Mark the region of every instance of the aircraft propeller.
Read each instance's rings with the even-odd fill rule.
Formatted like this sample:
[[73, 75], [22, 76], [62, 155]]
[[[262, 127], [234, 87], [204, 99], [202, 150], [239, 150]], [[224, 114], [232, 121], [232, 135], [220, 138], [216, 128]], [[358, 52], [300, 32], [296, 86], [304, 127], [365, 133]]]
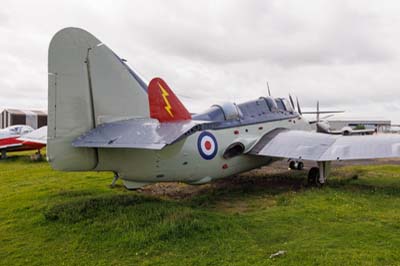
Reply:
[[302, 114], [302, 113], [299, 102], [298, 98], [296, 95], [296, 100], [298, 112], [301, 116]]
[[295, 107], [293, 99], [291, 95], [289, 93], [289, 98], [292, 108], [295, 109]]

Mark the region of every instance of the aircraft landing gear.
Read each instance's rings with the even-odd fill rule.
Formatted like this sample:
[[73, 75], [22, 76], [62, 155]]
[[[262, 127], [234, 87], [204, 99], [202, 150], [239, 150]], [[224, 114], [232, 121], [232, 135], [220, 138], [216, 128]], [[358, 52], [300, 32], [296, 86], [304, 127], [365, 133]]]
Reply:
[[318, 187], [320, 187], [324, 185], [326, 181], [327, 177], [329, 173], [330, 167], [330, 162], [324, 161], [322, 162], [318, 162], [318, 167], [313, 167], [309, 170], [308, 177], [308, 183], [311, 185], [315, 185]]
[[1, 159], [6, 159], [7, 157], [7, 153], [6, 149], [2, 149], [4, 150], [1, 150]]
[[116, 172], [114, 172], [114, 178], [110, 186], [113, 188], [114, 188], [116, 183], [119, 178], [119, 174]]
[[41, 161], [43, 159], [43, 155], [41, 153], [39, 149], [36, 153], [31, 155], [30, 157], [32, 161]]
[[304, 163], [300, 161], [290, 161], [289, 164], [289, 168], [292, 170], [303, 170], [304, 166]]

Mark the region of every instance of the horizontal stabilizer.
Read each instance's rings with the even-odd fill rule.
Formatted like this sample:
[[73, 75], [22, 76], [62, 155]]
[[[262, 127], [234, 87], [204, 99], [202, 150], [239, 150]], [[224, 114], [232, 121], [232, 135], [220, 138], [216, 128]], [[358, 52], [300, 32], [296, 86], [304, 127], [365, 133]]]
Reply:
[[172, 143], [201, 129], [205, 122], [199, 121], [185, 121], [165, 123], [160, 123], [154, 119], [149, 119], [140, 118], [136, 119], [132, 119], [103, 124], [91, 130], [73, 141], [72, 146], [77, 147], [108, 148], [134, 148], [160, 150], [167, 145]]

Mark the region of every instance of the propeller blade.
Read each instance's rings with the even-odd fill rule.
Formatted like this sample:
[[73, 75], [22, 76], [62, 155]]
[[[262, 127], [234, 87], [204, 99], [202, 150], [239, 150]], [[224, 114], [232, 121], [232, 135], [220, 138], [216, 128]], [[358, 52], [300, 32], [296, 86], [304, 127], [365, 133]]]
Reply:
[[297, 106], [298, 112], [301, 116], [302, 114], [302, 113], [299, 102], [297, 95], [296, 97]]
[[320, 120], [320, 116], [319, 105], [319, 101], [317, 101], [317, 110], [316, 119], [318, 123]]
[[[342, 113], [346, 112], [343, 110], [330, 110], [326, 111], [321, 111], [317, 112], [320, 114], [329, 114]], [[316, 111], [307, 111], [303, 112], [303, 114], [317, 114], [317, 113]]]
[[294, 102], [291, 95], [289, 93], [289, 99], [293, 109], [295, 109]]
[[331, 117], [335, 115], [333, 114], [329, 115], [327, 115], [322, 117], [321, 119], [326, 119]]

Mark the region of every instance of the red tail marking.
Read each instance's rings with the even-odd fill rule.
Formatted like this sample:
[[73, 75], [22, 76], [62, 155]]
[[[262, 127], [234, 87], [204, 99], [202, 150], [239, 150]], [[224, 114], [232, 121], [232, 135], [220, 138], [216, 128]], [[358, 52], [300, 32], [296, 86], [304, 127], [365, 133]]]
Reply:
[[176, 121], [191, 120], [191, 115], [165, 82], [160, 78], [153, 78], [149, 84], [148, 88], [148, 92], [150, 111], [150, 117], [157, 119], [161, 122], [169, 122]]

